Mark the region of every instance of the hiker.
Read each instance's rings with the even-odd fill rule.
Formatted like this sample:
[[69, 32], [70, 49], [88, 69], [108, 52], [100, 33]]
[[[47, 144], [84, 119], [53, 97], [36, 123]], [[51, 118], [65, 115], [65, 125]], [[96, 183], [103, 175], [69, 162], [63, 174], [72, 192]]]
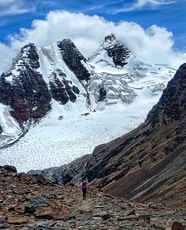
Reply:
[[86, 178], [85, 181], [84, 179], [81, 186], [83, 195], [83, 200], [87, 199], [86, 198], [86, 194], [88, 186], [88, 182]]

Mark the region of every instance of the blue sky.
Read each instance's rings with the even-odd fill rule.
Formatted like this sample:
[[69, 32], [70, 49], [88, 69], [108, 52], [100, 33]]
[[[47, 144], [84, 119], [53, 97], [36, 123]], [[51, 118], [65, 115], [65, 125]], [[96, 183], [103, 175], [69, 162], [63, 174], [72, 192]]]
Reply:
[[[37, 45], [42, 45], [46, 46], [60, 39], [70, 37], [85, 56], [90, 55], [103, 39], [106, 34], [110, 32], [115, 33], [120, 41], [126, 43], [135, 55], [144, 61], [148, 60], [147, 53], [145, 56], [145, 49], [151, 57], [154, 49], [154, 61], [152, 57], [150, 61], [155, 62], [159, 59], [157, 55], [162, 56], [161, 52], [158, 54], [156, 50], [158, 48], [168, 55], [164, 57], [165, 61], [171, 52], [185, 52], [186, 48], [186, 16], [185, 12], [186, 0], [98, 0], [100, 1], [87, 0], [72, 0], [0, 0], [0, 52], [4, 59], [0, 66], [0, 71], [6, 70], [10, 64], [10, 59], [14, 57], [21, 47], [29, 42], [33, 42]], [[178, 57], [181, 53], [173, 53]], [[181, 57], [180, 63], [185, 57], [185, 55]], [[90, 39], [95, 39], [91, 44]], [[130, 40], [133, 39], [133, 44]]]

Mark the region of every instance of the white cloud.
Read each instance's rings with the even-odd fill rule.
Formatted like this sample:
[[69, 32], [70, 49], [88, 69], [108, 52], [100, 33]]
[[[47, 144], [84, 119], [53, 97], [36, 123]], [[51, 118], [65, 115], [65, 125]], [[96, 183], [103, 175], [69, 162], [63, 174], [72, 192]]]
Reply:
[[124, 7], [126, 6], [122, 7], [124, 8], [116, 9], [114, 13], [125, 12], [136, 10], [138, 10], [142, 8], [147, 6], [153, 8], [154, 8], [160, 5], [164, 5], [176, 3], [176, 1], [168, 0], [137, 0], [137, 1], [133, 3], [128, 7]]
[[17, 52], [17, 50], [15, 50], [11, 47], [5, 45], [1, 43], [0, 44], [0, 51], [1, 55], [0, 70], [0, 76], [2, 72], [8, 70], [10, 68], [12, 61], [12, 59], [16, 56]]
[[146, 5], [155, 5], [170, 4], [175, 3], [175, 1], [172, 1], [168, 0], [170, 1], [166, 0], [138, 0], [136, 4], [137, 7], [142, 7]]
[[35, 8], [33, 4], [28, 4], [26, 1], [26, 3], [22, 0], [0, 0], [0, 16], [13, 15], [21, 14], [29, 12], [35, 10]]
[[[118, 40], [126, 45], [137, 58], [145, 62], [154, 63], [167, 64], [177, 68], [184, 62], [184, 54], [172, 52], [172, 47], [174, 43], [172, 33], [167, 31], [165, 28], [161, 28], [153, 25], [145, 31], [142, 27], [135, 23], [127, 22], [120, 22], [118, 25], [112, 22], [106, 21], [102, 18], [97, 16], [88, 16], [81, 13], [77, 14], [64, 11], [53, 11], [47, 14], [46, 20], [34, 20], [32, 24], [32, 29], [26, 29], [22, 28], [20, 34], [12, 36], [10, 36], [10, 46], [0, 45], [0, 52], [4, 52], [4, 60], [0, 63], [0, 70], [6, 70], [9, 63], [6, 61], [15, 54], [15, 50], [19, 51], [21, 47], [30, 42], [34, 43], [39, 46], [47, 46], [55, 42], [66, 38], [70, 38], [84, 55], [85, 57], [89, 57], [98, 47], [104, 39], [104, 36], [110, 33], [114, 33]], [[6, 49], [10, 51], [6, 53], [4, 50]]]

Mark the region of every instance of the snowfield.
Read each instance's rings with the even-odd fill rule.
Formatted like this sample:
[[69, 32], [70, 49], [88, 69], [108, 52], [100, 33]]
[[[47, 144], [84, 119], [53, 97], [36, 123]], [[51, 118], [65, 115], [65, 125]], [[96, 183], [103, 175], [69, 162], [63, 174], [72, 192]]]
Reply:
[[61, 113], [58, 113], [58, 118], [56, 111], [51, 113], [36, 126], [31, 128], [28, 133], [12, 146], [0, 150], [0, 165], [4, 165], [7, 164], [16, 166], [18, 172], [26, 172], [32, 169], [42, 169], [54, 166], [60, 166], [69, 162], [83, 155], [92, 153], [94, 147], [100, 144], [105, 143], [118, 137], [131, 130], [144, 120], [138, 111], [135, 115], [135, 119], [129, 115], [127, 117], [127, 108], [120, 109], [116, 110], [107, 110], [100, 112], [93, 112], [87, 116], [79, 114], [65, 116], [61, 120], [57, 119], [60, 117]]
[[119, 104], [108, 107], [103, 111], [91, 112], [87, 115], [82, 115], [79, 110], [76, 112], [69, 107], [66, 111], [55, 102], [53, 100], [53, 109], [46, 117], [42, 119], [38, 125], [32, 127], [26, 135], [24, 136], [17, 142], [11, 146], [0, 150], [0, 165], [7, 165], [5, 164], [13, 165], [17, 168], [18, 172], [27, 172], [30, 170], [43, 169], [51, 167], [58, 166], [68, 163], [81, 156], [92, 153], [94, 148], [98, 145], [108, 142], [132, 130], [144, 121], [147, 113], [151, 108], [157, 99], [157, 96], [152, 98], [152, 102], [145, 101], [145, 97], [150, 95], [143, 95], [143, 100], [139, 96], [131, 105], [123, 105]]

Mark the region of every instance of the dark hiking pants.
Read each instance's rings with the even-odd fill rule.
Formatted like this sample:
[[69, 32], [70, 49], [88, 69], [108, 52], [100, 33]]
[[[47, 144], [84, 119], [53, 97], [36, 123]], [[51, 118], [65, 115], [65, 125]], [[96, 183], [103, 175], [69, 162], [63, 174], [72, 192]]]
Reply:
[[83, 195], [83, 199], [86, 199], [86, 188], [82, 188]]

